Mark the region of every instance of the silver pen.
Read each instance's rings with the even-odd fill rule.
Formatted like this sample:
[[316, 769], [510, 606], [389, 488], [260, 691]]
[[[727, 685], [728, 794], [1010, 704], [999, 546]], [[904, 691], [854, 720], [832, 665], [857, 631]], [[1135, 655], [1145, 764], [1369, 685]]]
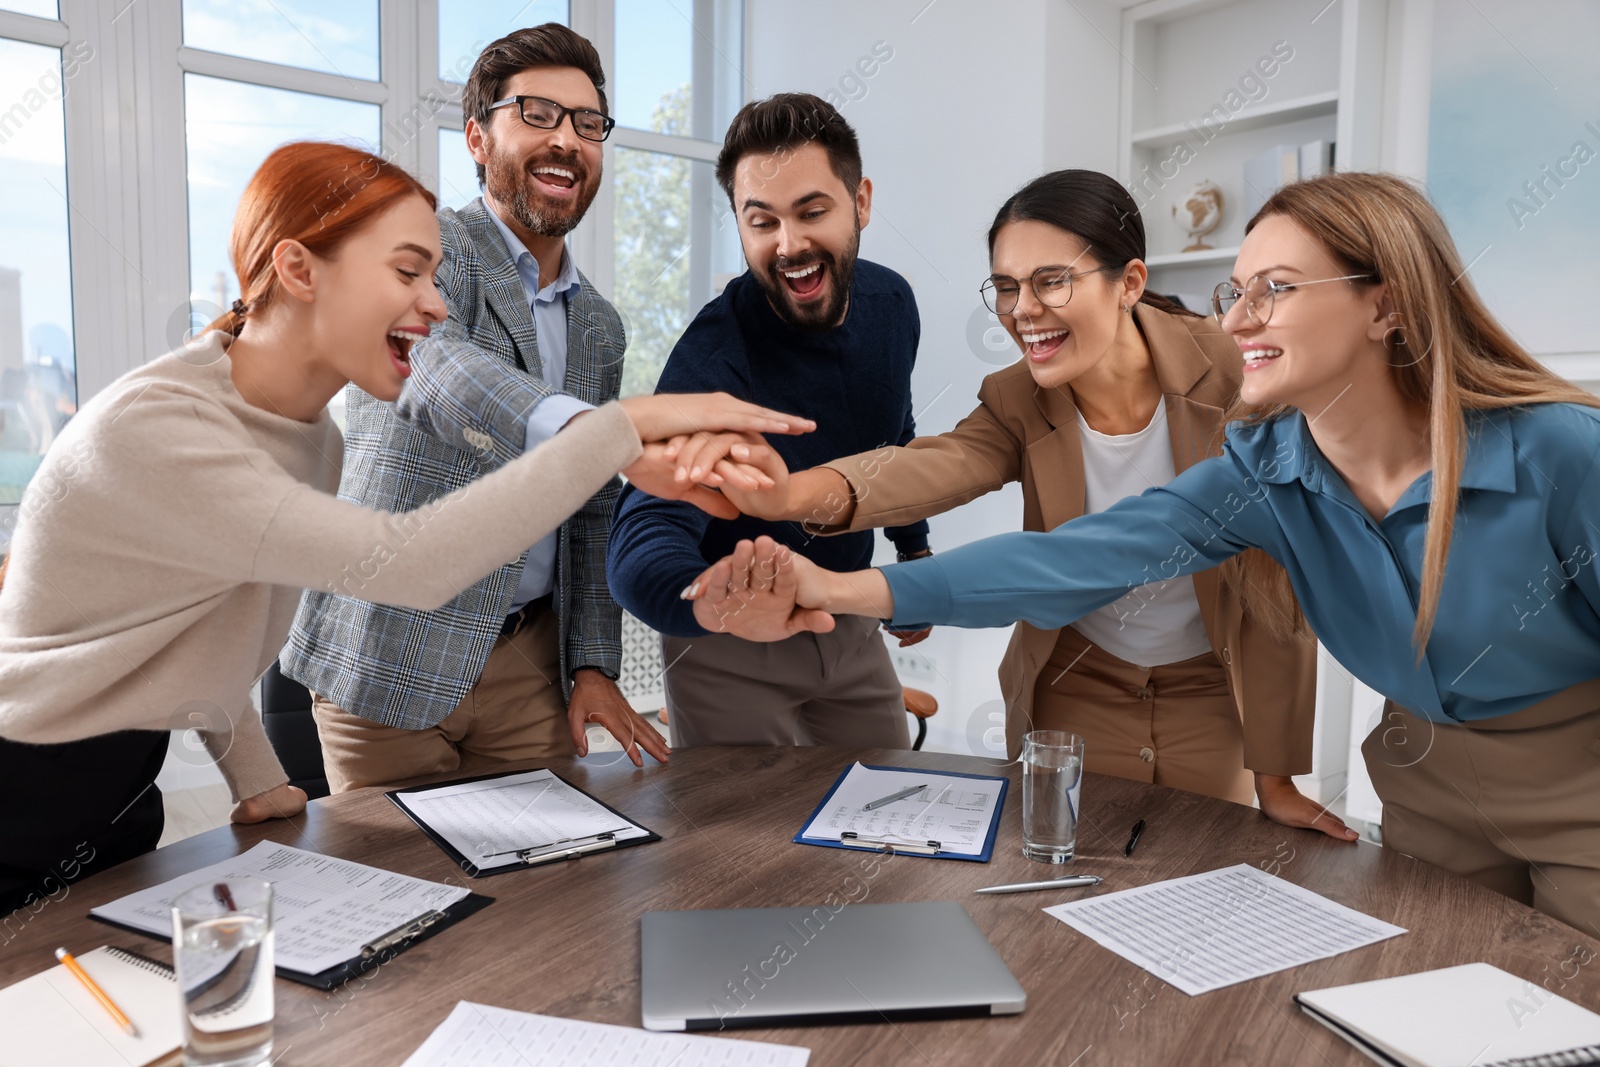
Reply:
[[981, 894], [1003, 894], [1063, 888], [1091, 886], [1100, 884], [1103, 880], [1099, 875], [1076, 875], [1052, 880], [991, 886], [976, 889], [975, 892]]
[[926, 788], [928, 784], [924, 783], [916, 786], [909, 787], [863, 805], [862, 810], [870, 811], [885, 805], [908, 797]]

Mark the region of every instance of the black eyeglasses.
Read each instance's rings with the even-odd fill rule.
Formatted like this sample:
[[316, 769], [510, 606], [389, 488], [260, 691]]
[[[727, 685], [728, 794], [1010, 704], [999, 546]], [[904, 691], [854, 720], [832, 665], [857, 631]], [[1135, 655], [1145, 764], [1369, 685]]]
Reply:
[[[1045, 266], [1034, 271], [1028, 280], [1036, 297], [1042, 305], [1049, 307], [1063, 307], [1071, 300], [1073, 279], [1095, 273], [1121, 271], [1121, 267], [1104, 267], [1073, 273], [1067, 266]], [[991, 277], [980, 286], [980, 293], [989, 310], [998, 315], [1009, 315], [1016, 309], [1022, 283], [1007, 277]]]
[[519, 95], [496, 102], [488, 106], [491, 111], [516, 104], [523, 122], [532, 127], [543, 129], [554, 129], [570, 114], [575, 132], [582, 138], [596, 142], [604, 142], [615, 125], [615, 120], [601, 112], [587, 108], [572, 109], [547, 99], [534, 96]]
[[1220, 324], [1237, 301], [1243, 298], [1245, 313], [1248, 319], [1257, 326], [1266, 327], [1274, 309], [1276, 295], [1302, 287], [1340, 281], [1372, 279], [1371, 274], [1355, 274], [1339, 277], [1293, 283], [1280, 283], [1261, 275], [1252, 276], [1241, 289], [1226, 281], [1218, 284], [1213, 291], [1212, 300], [1215, 319]]

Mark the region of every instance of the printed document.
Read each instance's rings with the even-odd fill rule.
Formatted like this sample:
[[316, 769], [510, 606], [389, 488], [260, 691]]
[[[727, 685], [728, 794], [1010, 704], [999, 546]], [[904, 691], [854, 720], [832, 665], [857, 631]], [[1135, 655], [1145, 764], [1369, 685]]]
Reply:
[[[858, 762], [852, 766], [831, 796], [802, 831], [802, 838], [838, 841], [844, 832], [853, 832], [865, 840], [912, 844], [939, 841], [940, 852], [981, 856], [1000, 797], [1000, 781], [947, 775], [930, 771], [868, 768]], [[911, 794], [869, 810], [865, 806], [916, 786]]]
[[605, 1067], [625, 1064], [629, 1067], [804, 1067], [809, 1057], [809, 1049], [727, 1038], [652, 1032], [639, 1029], [538, 1015], [462, 1001], [402, 1067], [483, 1067], [490, 1064], [523, 1067]]
[[443, 910], [469, 895], [469, 889], [424, 880], [264, 840], [239, 856], [128, 895], [90, 911], [93, 915], [165, 938], [172, 937], [172, 900], [191, 887], [249, 876], [272, 882], [276, 965], [311, 976], [360, 956], [363, 946], [430, 911]]
[[1402, 928], [1370, 917], [1244, 863], [1204, 873], [1073, 901], [1043, 910], [1185, 993], [1196, 995], [1335, 955], [1407, 932]]

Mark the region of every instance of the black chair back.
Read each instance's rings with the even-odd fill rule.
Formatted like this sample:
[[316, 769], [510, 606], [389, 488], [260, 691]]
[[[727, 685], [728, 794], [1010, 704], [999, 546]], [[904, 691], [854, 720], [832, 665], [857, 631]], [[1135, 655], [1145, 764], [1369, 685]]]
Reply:
[[292, 784], [306, 791], [310, 800], [328, 796], [330, 792], [323, 761], [323, 757], [312, 711], [312, 695], [303, 685], [282, 675], [278, 662], [274, 662], [261, 679], [263, 724], [268, 737]]

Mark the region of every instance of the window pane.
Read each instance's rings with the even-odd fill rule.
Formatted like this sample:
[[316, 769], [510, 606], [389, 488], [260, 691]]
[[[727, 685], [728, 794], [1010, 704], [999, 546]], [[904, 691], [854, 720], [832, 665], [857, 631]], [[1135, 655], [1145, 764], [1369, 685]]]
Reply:
[[288, 141], [307, 139], [340, 140], [372, 150], [378, 144], [380, 125], [378, 106], [188, 74], [185, 78], [186, 136], [190, 238], [191, 310], [197, 328], [219, 315], [240, 295], [227, 250], [233, 218], [247, 181], [271, 150]]
[[378, 0], [183, 0], [183, 39], [187, 46], [241, 57], [373, 81], [379, 78]]
[[55, 19], [59, 18], [58, 0], [0, 0], [0, 10], [11, 11], [43, 18]]
[[[621, 125], [720, 141], [742, 101], [742, 6], [737, 0], [667, 3], [656, 0], [616, 0], [616, 53], [612, 110]], [[666, 108], [683, 111], [676, 129], [661, 113]], [[710, 25], [694, 25], [696, 11], [710, 11]]]
[[463, 131], [442, 128], [439, 132], [439, 187], [437, 191], [441, 205], [459, 209], [481, 195], [474, 163], [467, 149]]
[[618, 147], [615, 151], [615, 304], [623, 316], [629, 337], [621, 395], [632, 396], [652, 394], [668, 354], [696, 312], [744, 267], [733, 217], [718, 207], [726, 199], [714, 184], [712, 163]]
[[465, 82], [477, 57], [485, 46], [516, 29], [556, 22], [565, 25], [569, 24], [569, 4], [566, 0], [439, 0], [439, 76], [441, 80], [459, 83]]
[[0, 504], [16, 504], [47, 448], [76, 409], [77, 396], [73, 340], [61, 54], [60, 50], [0, 39], [0, 100], [16, 102], [0, 116]]

